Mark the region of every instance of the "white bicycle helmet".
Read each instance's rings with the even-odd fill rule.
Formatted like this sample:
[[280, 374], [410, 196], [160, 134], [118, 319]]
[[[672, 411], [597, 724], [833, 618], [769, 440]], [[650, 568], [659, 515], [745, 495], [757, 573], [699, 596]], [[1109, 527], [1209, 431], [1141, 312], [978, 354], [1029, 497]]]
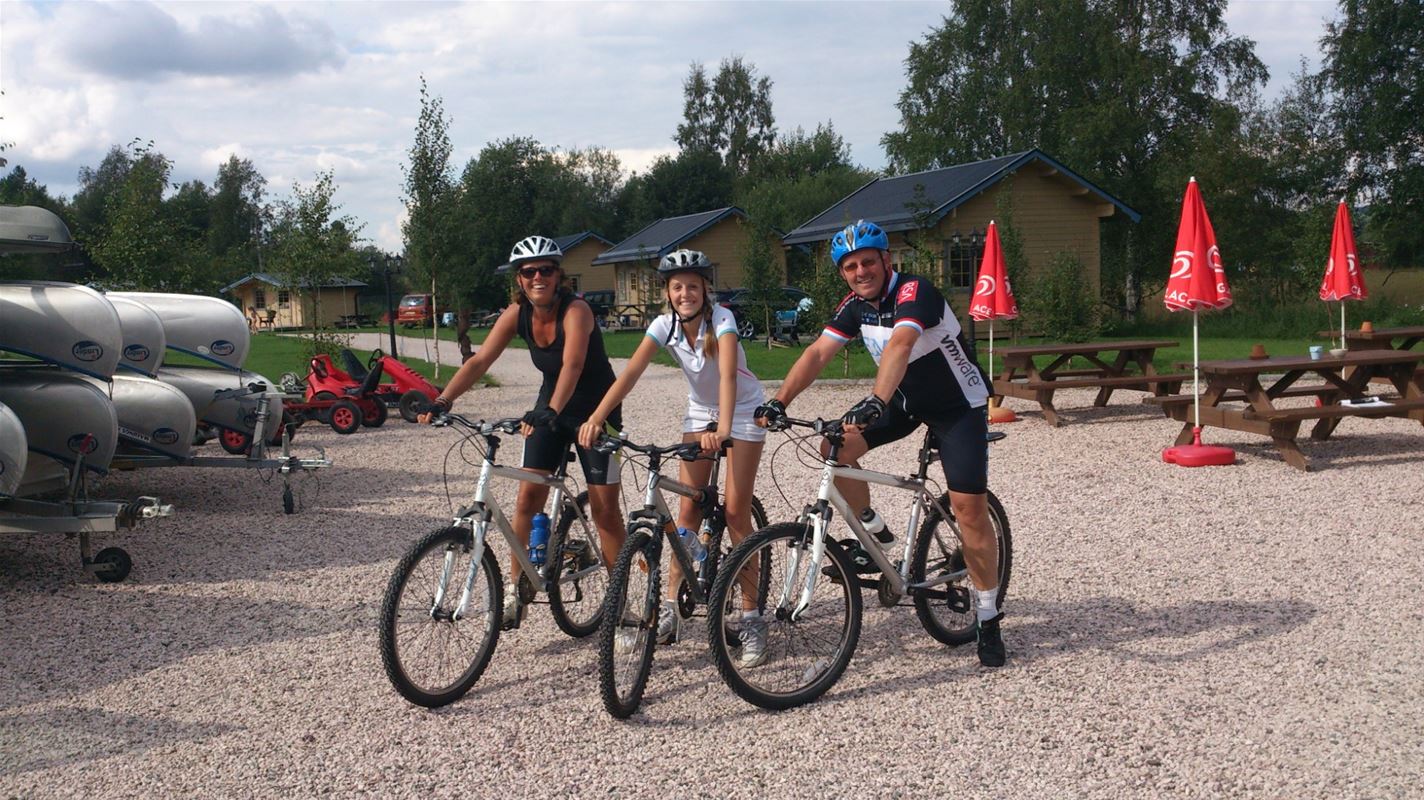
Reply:
[[712, 265], [703, 252], [685, 249], [680, 249], [669, 254], [661, 259], [657, 272], [665, 279], [676, 273], [689, 271], [698, 273], [710, 281], [712, 277]]
[[509, 260], [509, 266], [514, 269], [518, 269], [523, 263], [540, 260], [551, 260], [558, 264], [562, 261], [563, 253], [557, 244], [552, 240], [546, 237], [535, 235], [521, 240], [515, 244], [510, 253]]

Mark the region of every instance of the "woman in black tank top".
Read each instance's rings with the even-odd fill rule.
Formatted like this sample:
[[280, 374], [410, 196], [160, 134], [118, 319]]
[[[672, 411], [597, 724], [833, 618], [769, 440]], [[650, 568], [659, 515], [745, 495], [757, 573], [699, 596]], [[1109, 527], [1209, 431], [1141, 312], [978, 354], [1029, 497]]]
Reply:
[[[511, 266], [516, 272], [517, 299], [499, 316], [479, 350], [458, 369], [435, 403], [445, 410], [484, 375], [517, 334], [526, 344], [533, 364], [543, 376], [540, 390], [521, 427], [525, 437], [522, 467], [545, 474], [555, 471], [574, 442], [578, 428], [594, 410], [615, 379], [589, 305], [563, 287], [562, 253], [552, 240], [534, 235], [517, 243], [511, 255]], [[589, 495], [589, 510], [599, 534], [603, 558], [609, 568], [624, 542], [624, 524], [619, 495], [618, 461], [614, 457], [580, 447], [576, 449], [583, 468]], [[521, 483], [512, 525], [526, 547], [534, 515], [545, 508], [549, 487], [530, 483]], [[504, 628], [518, 627], [525, 609], [518, 601], [519, 561], [511, 563], [511, 586], [505, 588]], [[608, 417], [611, 428], [621, 425], [621, 407]], [[430, 415], [421, 415], [421, 422], [428, 422]]]

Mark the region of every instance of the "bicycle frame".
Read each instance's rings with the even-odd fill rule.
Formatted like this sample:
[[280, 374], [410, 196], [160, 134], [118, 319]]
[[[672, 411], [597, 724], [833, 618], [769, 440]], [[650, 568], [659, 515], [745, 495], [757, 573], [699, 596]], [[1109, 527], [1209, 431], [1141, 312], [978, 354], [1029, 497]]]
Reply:
[[[836, 461], [840, 445], [834, 443], [823, 460], [823, 471], [815, 504], [803, 511], [803, 518], [812, 524], [813, 535], [809, 567], [806, 572], [801, 593], [791, 614], [792, 619], [799, 619], [809, 606], [824, 555], [825, 542], [833, 508], [841, 515], [864, 550], [879, 568], [893, 594], [901, 596], [963, 578], [967, 570], [947, 574], [916, 584], [909, 583], [910, 558], [914, 537], [926, 508], [933, 506], [945, 520], [953, 517], [926, 488], [930, 449], [927, 441], [921, 448], [918, 474], [905, 477], [844, 465]], [[868, 533], [835, 485], [835, 478], [845, 478], [914, 492], [903, 550], [898, 569], [889, 559], [873, 536]], [[803, 551], [797, 550], [791, 554], [787, 565], [793, 579], [784, 582], [778, 608], [788, 607]]]
[[[690, 579], [696, 572], [692, 555], [690, 551], [672, 526], [674, 518], [661, 492], [668, 491], [703, 504], [705, 512], [709, 499], [716, 501], [715, 488], [721, 465], [721, 456], [714, 460], [707, 487], [696, 488], [661, 474], [662, 455], [655, 452], [649, 454], [648, 477], [644, 492], [643, 508], [629, 513], [630, 524], [639, 520], [649, 520], [664, 533], [682, 570], [694, 601], [699, 604], [706, 604], [706, 592], [699, 581]], [[698, 534], [711, 533], [711, 514], [704, 513]]]
[[[511, 556], [517, 561], [536, 592], [546, 592], [550, 579], [546, 572], [559, 568], [556, 553], [541, 567], [535, 566], [529, 559], [525, 545], [520, 541], [508, 519], [490, 492], [491, 479], [500, 479], [539, 484], [550, 487], [555, 514], [565, 508], [564, 498], [577, 495], [569, 490], [566, 468], [563, 464], [551, 475], [495, 464], [494, 460], [500, 445], [499, 439], [492, 434], [482, 432], [486, 447], [472, 503], [459, 510], [453, 519], [452, 526], [471, 528], [473, 555], [464, 581], [459, 602], [453, 614], [456, 619], [462, 618], [467, 610], [486, 545], [486, 539], [491, 521], [503, 535], [510, 548]], [[558, 578], [560, 583], [570, 583], [605, 567], [598, 535], [589, 535], [590, 524], [587, 517], [576, 503], [570, 503], [576, 522], [581, 526], [594, 555], [594, 565]], [[453, 576], [454, 554], [447, 552], [432, 610], [441, 608]]]

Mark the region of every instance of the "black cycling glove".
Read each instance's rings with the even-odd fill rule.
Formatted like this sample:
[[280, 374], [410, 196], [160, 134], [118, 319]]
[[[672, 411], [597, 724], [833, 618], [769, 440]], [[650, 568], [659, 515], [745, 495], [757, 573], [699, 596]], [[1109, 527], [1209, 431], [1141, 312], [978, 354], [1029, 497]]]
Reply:
[[522, 418], [522, 422], [534, 428], [551, 427], [559, 413], [551, 408], [545, 407], [543, 408], [538, 408], [528, 411]]
[[842, 424], [864, 427], [870, 425], [883, 415], [887, 409], [885, 402], [879, 399], [876, 395], [872, 394], [860, 401], [844, 414], [842, 418]]
[[775, 424], [781, 421], [786, 415], [786, 407], [779, 399], [772, 399], [754, 409], [754, 419], [764, 419], [770, 424]]

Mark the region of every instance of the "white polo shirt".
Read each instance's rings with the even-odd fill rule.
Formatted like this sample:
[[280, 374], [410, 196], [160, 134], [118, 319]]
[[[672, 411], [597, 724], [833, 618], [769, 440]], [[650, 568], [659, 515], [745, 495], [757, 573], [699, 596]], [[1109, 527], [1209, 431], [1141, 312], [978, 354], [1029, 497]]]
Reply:
[[[707, 322], [704, 317], [695, 340], [688, 340], [681, 325], [676, 322], [671, 312], [657, 317], [644, 333], [667, 350], [683, 371], [689, 383], [689, 402], [695, 406], [701, 406], [714, 411], [718, 410], [720, 375], [717, 359], [707, 357], [703, 350]], [[737, 347], [737, 386], [735, 418], [750, 415], [763, 401], [764, 395], [760, 380], [748, 369], [744, 350], [739, 341]], [[721, 306], [714, 306], [711, 323], [717, 339], [727, 332], [736, 333], [735, 318], [730, 310]]]

